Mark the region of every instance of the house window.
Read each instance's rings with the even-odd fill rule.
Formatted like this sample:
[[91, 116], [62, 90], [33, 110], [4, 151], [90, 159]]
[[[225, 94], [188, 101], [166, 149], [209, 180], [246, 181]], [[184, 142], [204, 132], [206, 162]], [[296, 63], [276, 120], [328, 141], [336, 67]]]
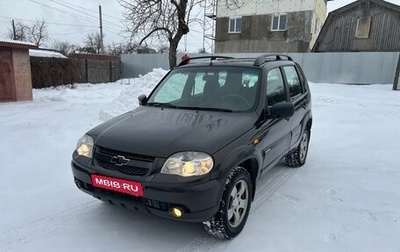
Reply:
[[272, 17], [272, 26], [271, 30], [274, 31], [282, 31], [288, 29], [286, 28], [287, 24], [287, 16], [286, 14], [284, 15], [276, 15]]
[[241, 31], [241, 17], [237, 18], [231, 18], [229, 24], [229, 33], [240, 33]]
[[357, 24], [355, 37], [358, 38], [369, 38], [370, 29], [371, 25], [371, 16], [364, 16], [357, 19]]

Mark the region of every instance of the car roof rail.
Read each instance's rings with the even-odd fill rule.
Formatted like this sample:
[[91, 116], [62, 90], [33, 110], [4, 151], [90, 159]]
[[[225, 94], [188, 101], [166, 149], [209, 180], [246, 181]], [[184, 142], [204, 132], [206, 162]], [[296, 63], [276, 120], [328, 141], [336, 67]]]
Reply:
[[210, 59], [210, 65], [212, 65], [212, 61], [220, 59], [236, 59], [233, 57], [225, 56], [211, 55], [213, 56], [209, 55], [211, 56], [201, 56], [188, 58], [183, 60], [179, 63], [177, 67], [179, 67], [188, 64], [189, 62], [193, 62], [193, 60], [206, 59]]
[[284, 54], [263, 54], [265, 55], [258, 56], [254, 61], [254, 66], [259, 66], [264, 63], [268, 61], [275, 60], [285, 60], [284, 57], [287, 60], [292, 61], [294, 60], [289, 56]]

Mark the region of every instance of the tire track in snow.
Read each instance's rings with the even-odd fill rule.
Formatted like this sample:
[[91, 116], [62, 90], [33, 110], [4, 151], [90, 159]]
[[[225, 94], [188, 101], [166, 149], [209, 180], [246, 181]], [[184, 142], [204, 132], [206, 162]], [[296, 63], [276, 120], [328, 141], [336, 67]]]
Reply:
[[[263, 175], [261, 179], [257, 182], [258, 186], [256, 189], [255, 199], [253, 200], [250, 211], [249, 218], [251, 218], [251, 213], [255, 211], [261, 207], [265, 201], [269, 199], [286, 181], [299, 170], [295, 168], [289, 168], [282, 166], [278, 165]], [[230, 241], [227, 241], [215, 238], [206, 233], [205, 233], [199, 238], [195, 239], [178, 251], [181, 252], [190, 252], [213, 251], [223, 251], [228, 245]]]
[[178, 251], [179, 252], [191, 252], [210, 251], [222, 251], [227, 245], [228, 241], [219, 239], [211, 236], [208, 234], [204, 232], [201, 236], [201, 237], [194, 240], [189, 243]]
[[100, 213], [106, 209], [106, 204], [99, 205], [97, 199], [89, 202], [72, 207], [56, 214], [39, 219], [15, 229], [10, 230], [0, 234], [0, 251], [5, 251], [10, 250], [19, 245], [27, 243], [39, 237], [41, 237], [66, 227], [72, 224]]
[[297, 168], [277, 167], [277, 169], [270, 170], [262, 179], [256, 183], [262, 186], [256, 189], [256, 195], [251, 207], [250, 213], [255, 211], [267, 200], [276, 192], [279, 187], [283, 185], [288, 179], [294, 175], [298, 170]]

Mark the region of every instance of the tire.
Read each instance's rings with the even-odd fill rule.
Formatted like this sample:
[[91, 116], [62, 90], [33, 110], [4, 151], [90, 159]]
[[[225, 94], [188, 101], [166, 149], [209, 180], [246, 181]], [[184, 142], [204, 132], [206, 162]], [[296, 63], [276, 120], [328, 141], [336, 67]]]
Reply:
[[285, 160], [288, 166], [296, 168], [296, 167], [300, 167], [304, 165], [306, 161], [310, 137], [310, 131], [307, 127], [304, 131], [300, 141], [299, 145], [294, 152], [288, 154], [285, 158]]
[[247, 220], [252, 200], [252, 189], [253, 185], [249, 173], [242, 167], [236, 167], [228, 176], [218, 210], [215, 216], [209, 221], [203, 222], [205, 228], [208, 233], [215, 237], [228, 240], [238, 235], [242, 230]]

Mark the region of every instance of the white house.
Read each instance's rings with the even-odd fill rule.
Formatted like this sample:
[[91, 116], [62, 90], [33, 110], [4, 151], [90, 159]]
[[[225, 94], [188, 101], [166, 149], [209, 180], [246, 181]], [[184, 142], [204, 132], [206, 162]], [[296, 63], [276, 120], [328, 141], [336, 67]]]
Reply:
[[215, 50], [217, 53], [244, 52], [310, 52], [316, 40], [327, 15], [327, 0], [228, 0], [226, 1], [217, 1], [216, 18]]

